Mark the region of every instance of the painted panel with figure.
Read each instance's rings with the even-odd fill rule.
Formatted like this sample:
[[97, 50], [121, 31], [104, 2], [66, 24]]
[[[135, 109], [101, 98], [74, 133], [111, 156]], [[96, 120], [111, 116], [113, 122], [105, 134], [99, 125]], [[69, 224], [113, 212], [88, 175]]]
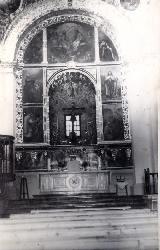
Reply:
[[116, 49], [113, 44], [111, 40], [101, 31], [99, 29], [99, 52], [100, 60], [105, 62], [108, 61], [118, 61], [118, 55]]
[[22, 150], [18, 152], [16, 152], [15, 163], [16, 161], [16, 170], [20, 171], [23, 170], [40, 170], [44, 169], [43, 170], [47, 169], [47, 153], [45, 151], [35, 150], [36, 151], [32, 150]]
[[121, 74], [118, 70], [117, 71], [118, 67], [117, 68], [113, 66], [108, 66], [110, 67], [101, 67], [101, 84], [102, 102], [104, 103], [107, 101], [111, 100], [116, 101], [120, 101], [121, 99]]
[[132, 149], [130, 144], [122, 145], [114, 144], [116, 145], [100, 145], [101, 149], [99, 150], [99, 154], [101, 158], [101, 162], [102, 164], [101, 168], [102, 170], [106, 170], [108, 168], [115, 168], [126, 167], [131, 167], [133, 164], [132, 153]]
[[104, 104], [102, 108], [103, 114], [103, 126], [104, 140], [108, 141], [115, 140], [123, 140], [124, 138], [124, 131], [123, 120], [122, 107], [121, 103], [107, 103], [109, 104]]
[[43, 108], [41, 107], [24, 107], [23, 112], [23, 126], [24, 124], [23, 131], [23, 136], [24, 140], [23, 141], [27, 143], [34, 143], [43, 142]]
[[24, 57], [24, 63], [28, 64], [35, 63], [41, 63], [43, 61], [42, 44], [42, 32], [41, 32], [35, 36], [29, 44], [25, 52]]
[[64, 63], [73, 60], [77, 62], [93, 62], [94, 60], [95, 55], [94, 48], [94, 28], [86, 24], [79, 23], [75, 23], [69, 22], [71, 23], [66, 23], [55, 25], [53, 25], [47, 28], [48, 50], [48, 62], [51, 63]]
[[23, 72], [23, 103], [43, 103], [43, 73], [42, 69], [32, 68], [25, 68]]

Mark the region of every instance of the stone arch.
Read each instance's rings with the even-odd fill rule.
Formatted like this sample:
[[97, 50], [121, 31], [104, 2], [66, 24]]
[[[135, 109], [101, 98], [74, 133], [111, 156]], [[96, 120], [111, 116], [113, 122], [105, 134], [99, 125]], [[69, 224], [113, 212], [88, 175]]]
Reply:
[[47, 83], [47, 89], [49, 89], [51, 85], [52, 85], [55, 78], [63, 73], [68, 72], [78, 72], [86, 76], [92, 83], [95, 89], [96, 92], [96, 80], [94, 76], [90, 73], [87, 71], [83, 69], [67, 68], [69, 69], [63, 69], [59, 70], [54, 73], [53, 74], [49, 79]]

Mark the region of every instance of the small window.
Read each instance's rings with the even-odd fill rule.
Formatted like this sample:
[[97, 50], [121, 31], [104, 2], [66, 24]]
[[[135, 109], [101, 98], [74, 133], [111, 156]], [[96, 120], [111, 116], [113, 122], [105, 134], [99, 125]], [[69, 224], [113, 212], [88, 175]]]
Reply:
[[80, 115], [66, 115], [65, 118], [66, 135], [68, 138], [70, 134], [73, 130], [75, 132], [76, 136], [80, 137]]

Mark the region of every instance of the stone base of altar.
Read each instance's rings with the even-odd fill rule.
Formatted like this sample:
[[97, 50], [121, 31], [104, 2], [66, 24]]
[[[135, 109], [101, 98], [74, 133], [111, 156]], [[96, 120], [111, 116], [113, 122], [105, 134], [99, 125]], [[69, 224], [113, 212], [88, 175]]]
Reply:
[[[16, 173], [16, 179], [14, 183], [13, 182], [13, 187], [9, 191], [10, 199], [19, 199], [21, 178], [25, 177], [27, 180], [29, 195], [29, 199], [35, 196], [33, 195], [48, 194], [58, 194], [65, 193], [63, 194], [76, 193], [116, 193], [116, 177], [121, 175], [125, 177], [128, 183], [128, 195], [132, 195], [137, 194], [133, 192], [134, 186], [134, 181], [133, 177], [134, 173], [134, 168], [129, 169], [110, 169], [102, 171], [83, 171], [77, 172], [71, 171], [73, 172], [65, 171], [22, 171]], [[126, 195], [125, 190], [119, 190], [118, 195]]]
[[42, 193], [64, 193], [62, 192], [72, 193], [101, 192], [109, 192], [110, 182], [110, 171], [97, 171], [93, 172], [80, 172], [79, 173], [75, 172], [49, 173], [43, 173], [39, 175], [40, 191]]

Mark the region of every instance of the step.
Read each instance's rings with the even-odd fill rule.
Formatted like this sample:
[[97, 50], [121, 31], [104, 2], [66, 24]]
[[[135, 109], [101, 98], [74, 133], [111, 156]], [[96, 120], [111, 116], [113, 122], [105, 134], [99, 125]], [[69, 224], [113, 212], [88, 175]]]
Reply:
[[47, 224], [47, 226], [53, 228], [57, 225], [57, 228], [65, 228], [65, 225], [67, 228], [74, 227], [88, 227], [89, 224], [90, 227], [104, 227], [104, 226], [109, 228], [114, 226], [115, 227], [135, 228], [136, 227], [146, 227], [146, 225], [150, 226], [154, 225], [152, 226], [158, 227], [158, 222], [157, 218], [148, 218], [138, 219], [138, 221], [134, 221], [133, 219], [119, 220], [109, 220], [104, 218], [92, 219], [94, 218], [86, 219], [77, 218], [70, 220], [60, 219], [56, 219], [52, 220], [47, 218], [42, 218], [44, 219], [34, 219], [24, 220], [24, 222], [19, 220], [15, 221], [10, 221], [4, 222], [0, 224], [0, 231], [10, 231], [15, 229], [19, 230], [23, 229], [25, 224], [25, 229], [31, 229], [36, 229], [39, 227], [45, 228]]
[[64, 227], [60, 222], [58, 227], [57, 223], [41, 222], [33, 223], [33, 222], [29, 224], [25, 223], [20, 225], [16, 224], [14, 226], [10, 224], [10, 227], [6, 227], [6, 224], [0, 227], [1, 236], [1, 240], [8, 240], [12, 239], [15, 235], [15, 233], [20, 236], [24, 239], [24, 237], [42, 237], [40, 238], [46, 237], [50, 237], [48, 235], [57, 236], [57, 231], [59, 235], [64, 237], [69, 236], [80, 236], [84, 235], [84, 236], [93, 234], [102, 235], [105, 237], [113, 237], [117, 236], [126, 237], [126, 236], [131, 238], [134, 237], [142, 237], [140, 236], [146, 237], [151, 235], [158, 237], [158, 225], [154, 223], [148, 223], [146, 227], [146, 223], [136, 224], [116, 224], [95, 223], [95, 225], [80, 223], [77, 220], [77, 225], [68, 222], [63, 223]]
[[86, 213], [80, 214], [74, 214], [70, 213], [72, 214], [43, 214], [32, 214], [24, 216], [15, 217], [11, 216], [11, 219], [6, 219], [0, 220], [0, 225], [9, 224], [19, 223], [32, 222], [37, 221], [37, 220], [42, 222], [45, 221], [58, 221], [83, 220], [93, 220], [96, 218], [97, 219], [118, 221], [123, 219], [125, 223], [126, 220], [145, 219], [146, 221], [149, 217], [149, 219], [154, 218], [158, 220], [157, 215], [153, 214], [139, 214], [135, 215], [131, 214], [121, 214], [121, 216], [114, 214], [104, 214], [106, 213], [98, 214], [84, 214]]
[[[26, 216], [21, 217], [21, 216], [17, 218], [17, 219], [11, 216], [12, 219], [10, 220], [0, 220], [0, 224], [6, 222], [11, 223], [15, 221], [23, 221], [21, 222], [28, 220], [37, 220], [37, 218], [42, 221], [45, 220], [64, 220], [66, 221], [72, 219], [94, 219], [95, 215], [97, 217], [95, 218], [104, 219], [117, 220], [119, 219], [119, 215], [109, 214], [105, 214], [105, 213], [103, 214], [83, 214], [79, 215], [73, 214], [65, 214], [61, 215], [57, 214], [58, 215], [53, 215], [47, 214], [49, 215], [37, 214], [32, 214], [25, 217]], [[151, 214], [146, 215], [144, 214], [131, 215], [125, 214], [127, 215], [123, 214], [125, 215], [121, 215], [120, 218], [125, 220], [126, 219], [133, 219], [146, 218], [144, 219], [151, 218], [157, 218], [158, 221], [157, 215]]]
[[[25, 210], [24, 212], [22, 208], [21, 215], [22, 213], [22, 215], [27, 212], [28, 212], [28, 215], [31, 210], [31, 213], [51, 213], [59, 211], [57, 212], [59, 213], [63, 213], [64, 211], [68, 213], [71, 211], [72, 211], [72, 213], [80, 212], [81, 211], [85, 211], [85, 212], [90, 211], [99, 211], [99, 212], [104, 210], [105, 211], [123, 211], [121, 212], [128, 210], [128, 209], [132, 211], [136, 211], [135, 214], [137, 214], [139, 210], [142, 211], [144, 211], [144, 209], [130, 209], [131, 207], [125, 206], [121, 207], [110, 207], [92, 208], [94, 207], [88, 208], [74, 208], [74, 209], [70, 207], [71, 208], [67, 208], [61, 207], [61, 209], [57, 209], [57, 207], [53, 209], [53, 207], [52, 206], [49, 210], [47, 207], [42, 209], [37, 208], [36, 210], [34, 207], [34, 210], [30, 209], [23, 209]], [[14, 210], [10, 210], [11, 213], [16, 211], [14, 211]], [[20, 212], [20, 210], [16, 212]], [[9, 215], [12, 216], [12, 215], [13, 214]], [[19, 216], [18, 213], [17, 216]], [[149, 209], [148, 211], [150, 211]], [[14, 214], [13, 215], [14, 217]], [[16, 217], [16, 214], [15, 215]]]
[[149, 250], [158, 250], [158, 240], [153, 238], [143, 239], [139, 240], [129, 240], [128, 242], [128, 239], [124, 240], [108, 240], [95, 238], [96, 239], [81, 239], [63, 240], [65, 241], [60, 240], [56, 240], [37, 242], [36, 240], [32, 241], [23, 242], [17, 239], [12, 242], [6, 242], [3, 246], [3, 250], [43, 250], [95, 250], [138, 250], [142, 249]]
[[[42, 201], [40, 202], [47, 201], [61, 201], [59, 200], [68, 201], [72, 200], [85, 201], [95, 200], [97, 201], [101, 200], [112, 201], [114, 200], [118, 201], [122, 200], [129, 201], [145, 201], [144, 197], [142, 196], [139, 197], [135, 196], [107, 196], [99, 196], [95, 197], [93, 196], [89, 197], [75, 196], [48, 196], [44, 197], [40, 197], [34, 198], [29, 200], [30, 202], [34, 201], [37, 202]], [[27, 202], [28, 200], [26, 199], [22, 200], [10, 200], [10, 204], [11, 203], [13, 204], [14, 202], [18, 203], [18, 202], [22, 203], [23, 202]]]
[[[50, 199], [32, 199], [31, 198], [30, 203], [38, 204], [36, 203], [51, 202], [61, 202], [63, 201], [64, 203], [71, 202], [87, 202], [85, 203], [90, 202], [98, 202], [96, 203], [101, 202], [134, 202], [145, 203], [145, 200], [141, 199], [124, 198], [107, 198], [103, 197], [105, 198], [91, 198], [85, 199], [87, 198], [81, 199], [83, 198], [79, 198], [65, 199], [67, 198], [61, 199], [63, 198], [59, 199], [54, 199], [56, 198]], [[28, 202], [24, 200], [20, 200], [18, 201], [14, 201], [10, 202], [11, 206], [13, 204], [25, 204]]]
[[28, 211], [32, 210], [47, 209], [45, 210], [52, 209], [73, 209], [84, 208], [82, 209], [89, 208], [105, 208], [116, 207], [114, 208], [123, 207], [130, 206], [130, 207], [135, 209], [138, 208], [144, 208], [143, 206], [137, 205], [136, 204], [133, 206], [130, 204], [123, 204], [125, 203], [116, 204], [112, 203], [108, 204], [100, 203], [98, 204], [64, 204], [59, 204], [55, 205], [49, 204], [36, 205], [20, 206], [11, 207], [7, 209], [6, 208], [6, 212], [11, 213], [15, 211], [15, 212], [19, 210], [19, 211], [24, 210], [24, 211], [28, 210]]
[[14, 214], [9, 216], [12, 218], [23, 218], [32, 216], [32, 213], [35, 217], [35, 215], [40, 216], [49, 216], [54, 215], [58, 216], [61, 215], [63, 216], [65, 212], [65, 216], [68, 215], [72, 215], [70, 216], [77, 215], [84, 215], [84, 212], [87, 216], [88, 214], [90, 215], [105, 214], [111, 216], [114, 212], [114, 216], [115, 214], [121, 216], [127, 213], [128, 214], [135, 216], [135, 215], [140, 214], [150, 215], [151, 214], [157, 216], [157, 212], [155, 211], [150, 211], [150, 209], [131, 209], [130, 207], [126, 206], [125, 207], [121, 207], [117, 208], [118, 207], [100, 208], [89, 208], [65, 209], [48, 209], [44, 210], [39, 209], [35, 210], [31, 210], [31, 213], [27, 214], [19, 214], [21, 215]]
[[133, 204], [131, 205], [138, 204], [146, 204], [143, 202], [141, 202], [129, 200], [128, 201], [122, 200], [116, 200], [118, 201], [112, 200], [107, 201], [105, 200], [98, 200], [100, 201], [92, 200], [86, 201], [77, 200], [79, 201], [73, 200], [70, 201], [66, 200], [61, 200], [57, 201], [49, 200], [51, 201], [46, 200], [45, 202], [44, 199], [41, 203], [41, 201], [30, 201], [22, 202], [18, 201], [13, 203], [9, 203], [9, 207], [19, 206], [34, 205], [45, 205], [49, 204], [54, 205], [62, 204], [66, 205], [71, 204], [78, 204], [76, 205], [83, 204], [97, 204], [97, 205], [102, 203], [107, 205], [112, 204], [112, 203], [116, 205], [121, 204]]
[[[28, 221], [24, 223], [6, 224], [1, 225], [0, 228], [0, 232], [16, 230], [32, 230], [36, 230], [40, 228], [43, 229], [47, 226], [49, 228], [53, 230], [53, 229], [60, 228], [80, 228], [84, 227], [88, 228], [99, 227], [109, 227], [126, 226], [133, 227], [144, 226], [148, 227], [150, 224], [153, 225], [157, 225], [157, 218], [146, 218], [148, 219], [141, 218], [143, 219], [138, 219], [138, 221], [133, 219], [128, 219], [124, 221], [124, 219], [115, 220], [111, 220], [107, 219], [108, 220], [101, 219], [81, 220], [83, 219], [69, 221], [64, 223], [64, 221], [63, 220], [59, 221], [47, 221], [42, 223], [37, 220], [38, 221], [33, 223], [30, 221]], [[25, 225], [25, 229], [24, 229], [24, 225]]]
[[82, 240], [91, 239], [95, 239], [95, 238], [108, 241], [118, 241], [116, 240], [123, 241], [128, 241], [146, 239], [158, 239], [158, 233], [155, 231], [151, 232], [151, 231], [147, 232], [147, 231], [143, 233], [137, 230], [136, 232], [131, 232], [127, 234], [121, 233], [120, 230], [116, 230], [109, 232], [96, 231], [96, 229], [93, 233], [92, 231], [86, 232], [85, 228], [83, 232], [81, 231], [83, 230], [79, 231], [75, 230], [75, 232], [64, 230], [62, 231], [57, 230], [59, 231], [52, 232], [48, 230], [43, 231], [37, 230], [35, 232], [31, 231], [18, 232], [3, 234], [1, 235], [0, 244], [0, 245], [4, 245], [7, 242], [12, 242], [12, 243], [18, 239], [19, 237], [24, 244], [29, 241], [31, 242], [36, 240], [38, 242], [53, 241], [62, 240], [60, 241], [73, 240], [71, 239], [77, 240], [81, 239]]

